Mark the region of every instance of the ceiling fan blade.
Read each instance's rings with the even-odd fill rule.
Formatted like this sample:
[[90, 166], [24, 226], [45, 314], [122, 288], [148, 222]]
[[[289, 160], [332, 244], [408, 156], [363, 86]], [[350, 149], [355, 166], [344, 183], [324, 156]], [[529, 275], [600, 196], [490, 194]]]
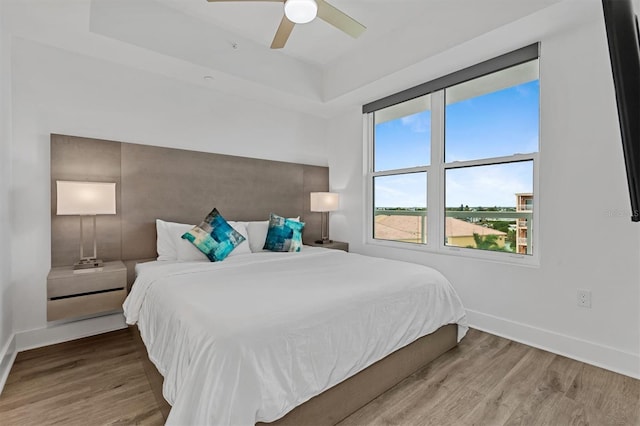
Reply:
[[323, 0], [316, 0], [318, 8], [317, 16], [337, 28], [355, 38], [359, 37], [366, 29], [366, 27], [347, 15], [343, 12]]
[[287, 41], [295, 25], [294, 23], [289, 20], [285, 15], [283, 17], [271, 45], [271, 49], [278, 49], [283, 48]]

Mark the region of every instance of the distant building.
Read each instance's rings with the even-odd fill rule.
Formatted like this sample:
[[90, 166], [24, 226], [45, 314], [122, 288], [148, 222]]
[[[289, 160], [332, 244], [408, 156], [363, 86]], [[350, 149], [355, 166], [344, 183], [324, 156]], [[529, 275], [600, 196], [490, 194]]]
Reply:
[[[528, 234], [529, 230], [528, 222], [526, 218], [518, 218], [516, 221], [516, 253], [523, 254], [528, 254], [530, 250], [528, 246], [529, 242]], [[533, 193], [516, 193], [516, 212], [526, 212], [531, 213], [533, 210]]]
[[445, 244], [460, 247], [476, 247], [474, 236], [475, 233], [481, 236], [497, 235], [496, 244], [502, 249], [505, 245], [507, 233], [491, 228], [467, 222], [458, 218], [447, 217], [446, 220], [445, 232], [447, 240]]
[[384, 214], [375, 216], [374, 238], [381, 239], [417, 243], [422, 242], [422, 226], [423, 218], [418, 215], [394, 215], [392, 211], [388, 211], [389, 215]]

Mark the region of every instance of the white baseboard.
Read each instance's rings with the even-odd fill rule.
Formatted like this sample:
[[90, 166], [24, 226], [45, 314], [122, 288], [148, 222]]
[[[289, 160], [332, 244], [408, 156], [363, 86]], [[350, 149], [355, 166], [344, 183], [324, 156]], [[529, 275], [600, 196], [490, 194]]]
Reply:
[[17, 351], [22, 351], [64, 342], [117, 330], [122, 329], [127, 327], [122, 313], [108, 315], [77, 321], [59, 324], [50, 325], [44, 328], [29, 330], [16, 333], [15, 344]]
[[6, 343], [4, 347], [0, 351], [0, 394], [1, 394], [14, 362], [16, 355], [17, 355], [15, 334], [12, 334], [10, 338]]
[[624, 351], [614, 348], [540, 328], [471, 310], [467, 310], [469, 325], [473, 328], [544, 350], [631, 377], [640, 379], [640, 355]]

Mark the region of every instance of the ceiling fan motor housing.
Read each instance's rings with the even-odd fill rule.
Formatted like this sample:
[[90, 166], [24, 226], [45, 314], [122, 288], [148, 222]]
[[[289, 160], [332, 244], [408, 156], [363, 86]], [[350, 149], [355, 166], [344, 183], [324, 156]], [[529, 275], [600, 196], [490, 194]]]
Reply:
[[317, 16], [318, 5], [314, 0], [286, 0], [284, 4], [284, 10], [285, 14], [289, 20], [297, 24], [302, 24], [310, 22]]

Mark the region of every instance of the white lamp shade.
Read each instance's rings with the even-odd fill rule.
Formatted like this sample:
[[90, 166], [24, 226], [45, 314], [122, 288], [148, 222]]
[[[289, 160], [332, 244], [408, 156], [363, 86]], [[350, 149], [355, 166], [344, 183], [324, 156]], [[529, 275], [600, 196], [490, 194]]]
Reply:
[[310, 210], [313, 212], [325, 212], [334, 211], [338, 209], [339, 203], [339, 193], [323, 192], [311, 192], [310, 195]]
[[298, 24], [303, 24], [312, 21], [316, 17], [318, 8], [316, 2], [313, 0], [286, 0], [284, 6], [284, 11], [287, 18], [292, 22]]
[[57, 215], [93, 215], [116, 214], [116, 206], [115, 183], [93, 182], [67, 181], [57, 181]]

